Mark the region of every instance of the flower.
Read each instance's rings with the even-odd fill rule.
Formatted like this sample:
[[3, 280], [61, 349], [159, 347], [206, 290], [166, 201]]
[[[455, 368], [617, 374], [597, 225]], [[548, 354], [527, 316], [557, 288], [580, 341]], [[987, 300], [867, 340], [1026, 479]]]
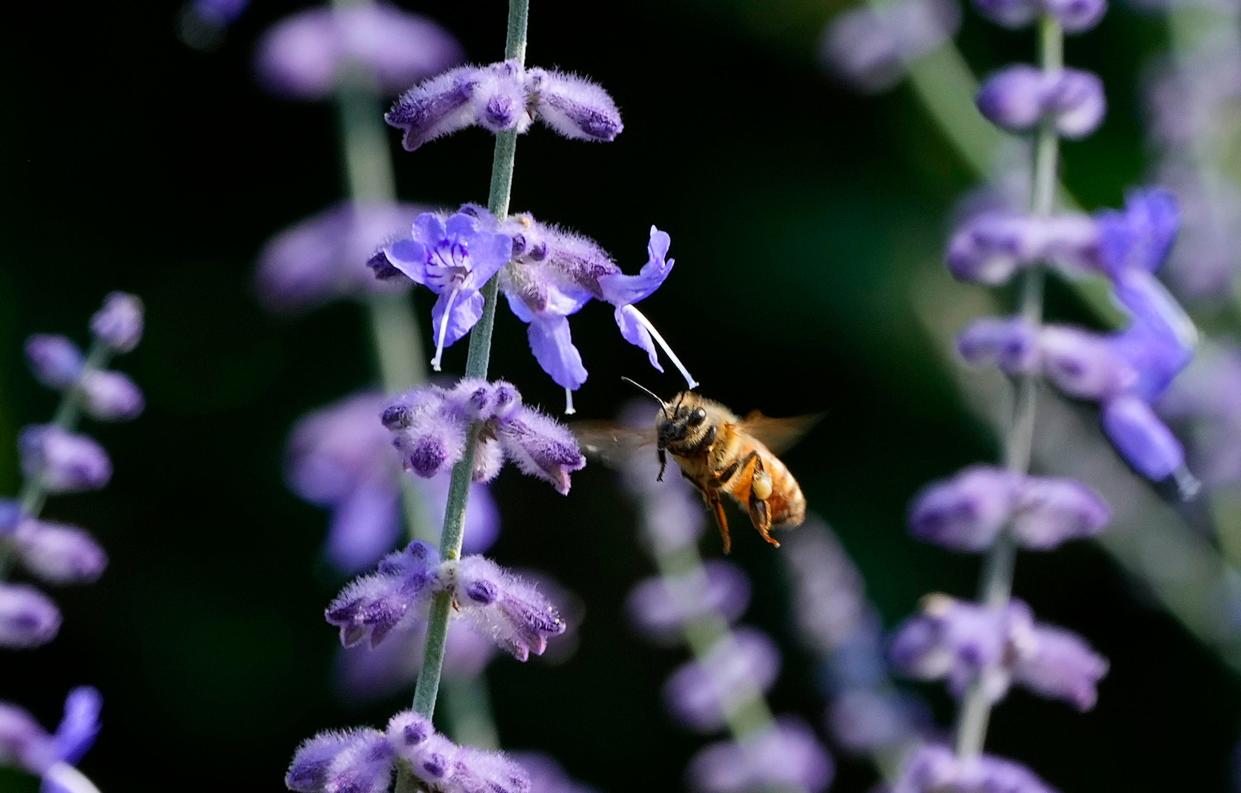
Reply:
[[822, 35], [820, 46], [821, 57], [835, 73], [852, 86], [865, 92], [878, 92], [893, 87], [904, 75], [908, 63], [936, 49], [955, 34], [960, 24], [960, 8], [954, 0], [904, 0], [877, 8], [861, 8], [842, 13], [833, 19]]
[[734, 629], [730, 636], [718, 639], [705, 656], [687, 663], [672, 673], [664, 687], [664, 699], [671, 713], [684, 724], [703, 732], [710, 732], [724, 726], [738, 699], [757, 693], [766, 693], [774, 683], [779, 673], [780, 655], [775, 645], [765, 634], [750, 628]]
[[461, 47], [448, 32], [426, 18], [406, 12], [386, 3], [368, 4], [337, 9], [312, 9], [289, 16], [274, 25], [259, 43], [255, 66], [261, 83], [272, 92], [289, 98], [311, 100], [325, 98], [354, 76], [350, 71], [356, 69], [363, 85], [373, 85], [376, 91], [389, 96], [411, 83], [461, 60]]
[[546, 650], [548, 638], [564, 634], [567, 625], [555, 607], [528, 582], [503, 570], [484, 556], [465, 556], [455, 564], [449, 563], [441, 567], [440, 578], [451, 590], [464, 618], [470, 621], [479, 633], [489, 636], [521, 662], [527, 660], [530, 654], [540, 655]]
[[327, 621], [340, 629], [341, 643], [348, 648], [369, 638], [371, 646], [378, 645], [391, 630], [404, 620], [410, 611], [426, 605], [434, 592], [440, 556], [429, 544], [414, 540], [403, 550], [391, 553], [382, 560], [375, 573], [355, 579], [334, 599], [325, 612]]
[[103, 306], [91, 319], [90, 327], [97, 340], [115, 352], [122, 353], [132, 351], [140, 341], [143, 331], [144, 320], [143, 316], [144, 310], [142, 302], [136, 296], [121, 292], [112, 292], [106, 296]]
[[958, 758], [949, 748], [933, 744], [927, 744], [920, 747], [907, 761], [898, 780], [892, 789], [893, 793], [938, 793], [943, 790], [958, 793], [990, 793], [995, 790], [1010, 793], [1057, 793], [1024, 766], [1011, 761], [988, 755], [965, 759]]
[[959, 280], [997, 286], [1006, 282], [1017, 272], [1033, 265], [1048, 263], [1071, 274], [1094, 267], [1097, 244], [1096, 224], [1091, 217], [1080, 214], [1069, 214], [1046, 217], [1035, 217], [1002, 209], [989, 209], [968, 217], [954, 233], [949, 243], [946, 260], [950, 273]]
[[747, 737], [744, 741], [728, 741], [712, 744], [699, 751], [691, 761], [688, 771], [690, 787], [698, 793], [746, 793], [753, 790], [791, 788], [817, 793], [826, 789], [834, 775], [834, 766], [830, 757], [807, 725], [795, 719], [780, 719], [769, 729]]
[[260, 251], [256, 280], [258, 296], [267, 309], [280, 312], [295, 312], [317, 307], [337, 298], [365, 297], [373, 294], [401, 291], [410, 284], [406, 278], [378, 280], [363, 266], [380, 244], [397, 237], [408, 229], [409, 218], [424, 210], [417, 205], [380, 202], [353, 202], [333, 205], [297, 223], [273, 236]]
[[56, 493], [98, 489], [107, 484], [112, 472], [110, 460], [102, 447], [86, 436], [68, 432], [56, 425], [37, 425], [25, 428], [19, 438], [22, 468], [25, 476], [38, 480], [46, 491]]
[[83, 373], [78, 383], [78, 388], [83, 398], [84, 407], [87, 413], [97, 420], [110, 421], [121, 421], [130, 420], [139, 416], [145, 407], [145, 399], [141, 390], [129, 377], [119, 372], [92, 369]]
[[30, 648], [48, 643], [57, 635], [61, 622], [61, 615], [55, 604], [38, 590], [24, 585], [0, 584], [0, 646], [15, 648]]
[[698, 570], [691, 571], [679, 576], [653, 577], [640, 582], [632, 589], [626, 601], [626, 610], [631, 621], [650, 639], [665, 644], [680, 640], [684, 629], [692, 622], [711, 616], [718, 616], [730, 623], [735, 622], [746, 609], [750, 598], [750, 581], [739, 568], [727, 562], [708, 561]]
[[1107, 5], [1106, 0], [975, 0], [975, 5], [981, 13], [995, 23], [1008, 28], [1020, 28], [1030, 24], [1043, 13], [1051, 15], [1066, 33], [1084, 32], [1095, 26], [1106, 12]]
[[37, 334], [32, 336], [26, 341], [25, 350], [30, 369], [39, 382], [53, 389], [62, 390], [70, 387], [75, 384], [82, 371], [84, 364], [83, 356], [75, 344], [65, 337], [59, 335]]
[[54, 734], [48, 734], [25, 709], [6, 703], [0, 703], [0, 764], [16, 767], [42, 778], [44, 792], [95, 790], [73, 766], [92, 745], [99, 731], [99, 714], [102, 702], [99, 692], [91, 687], [80, 687], [71, 691], [66, 699], [63, 719]]
[[582, 77], [539, 68], [525, 69], [519, 62], [510, 60], [483, 66], [463, 66], [438, 75], [414, 86], [401, 95], [385, 116], [386, 123], [403, 131], [403, 147], [410, 152], [430, 141], [472, 126], [480, 126], [493, 133], [508, 130], [524, 133], [536, 118], [566, 138], [593, 141], [611, 141], [622, 131], [623, 125], [615, 103], [602, 88]]
[[53, 584], [76, 584], [93, 582], [101, 576], [107, 564], [107, 555], [101, 546], [86, 532], [76, 527], [27, 518], [21, 521], [12, 540], [17, 556], [25, 568], [46, 582]]
[[484, 221], [473, 215], [458, 213], [445, 219], [433, 213], [423, 213], [414, 221], [412, 236], [389, 244], [383, 250], [387, 262], [413, 281], [430, 289], [439, 296], [432, 312], [433, 335], [436, 351], [431, 363], [433, 369], [439, 371], [443, 349], [464, 336], [482, 316], [484, 298], [479, 290], [511, 259], [512, 241], [508, 236], [483, 230]]
[[1061, 136], [1075, 139], [1091, 134], [1101, 123], [1106, 108], [1101, 79], [1090, 73], [1070, 68], [1047, 72], [1031, 66], [1015, 65], [1006, 68], [988, 77], [979, 90], [976, 100], [980, 112], [995, 125], [1012, 132], [1029, 132], [1045, 121], [1053, 124]]
[[466, 379], [449, 391], [433, 386], [414, 389], [396, 398], [384, 411], [383, 422], [395, 436], [393, 442], [405, 468], [424, 478], [432, 477], [447, 470], [463, 456], [470, 422], [483, 422], [474, 473], [474, 481], [488, 481], [497, 475], [503, 458], [514, 462], [523, 473], [545, 480], [564, 496], [570, 491], [570, 473], [585, 467], [585, 460], [572, 433], [558, 422], [522, 404], [520, 395], [512, 385], [501, 381], [493, 383]]

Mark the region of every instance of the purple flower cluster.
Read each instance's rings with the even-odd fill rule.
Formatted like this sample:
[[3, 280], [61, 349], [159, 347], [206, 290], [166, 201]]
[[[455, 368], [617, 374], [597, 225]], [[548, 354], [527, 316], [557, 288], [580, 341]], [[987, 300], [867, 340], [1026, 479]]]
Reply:
[[520, 393], [510, 383], [465, 379], [450, 389], [427, 385], [410, 391], [391, 401], [382, 413], [383, 425], [389, 429], [404, 468], [424, 478], [430, 478], [447, 471], [464, 456], [471, 423], [482, 422], [474, 462], [473, 478], [475, 482], [488, 482], [495, 478], [506, 459], [512, 462], [525, 474], [542, 479], [564, 496], [570, 491], [570, 473], [584, 468], [585, 461], [574, 435], [566, 427], [523, 403]]
[[928, 744], [919, 748], [907, 764], [902, 779], [891, 789], [893, 793], [923, 793], [927, 791], [951, 791], [955, 793], [993, 793], [1000, 790], [1006, 793], [1056, 793], [1056, 791], [1023, 766], [1001, 758], [985, 755], [965, 759], [959, 758], [949, 749], [940, 745]]
[[[685, 564], [686, 558], [697, 559], [695, 545], [704, 525], [704, 513], [686, 484], [677, 479], [655, 484], [654, 459], [634, 461], [626, 476], [639, 505], [644, 544], [665, 569], [674, 558], [681, 570], [638, 582], [627, 600], [627, 611], [634, 626], [659, 645], [688, 640], [692, 634], [713, 636], [705, 650], [696, 644], [696, 657], [672, 673], [664, 688], [664, 699], [671, 714], [681, 723], [697, 732], [712, 733], [730, 725], [734, 716], [767, 711], [764, 696], [778, 676], [781, 659], [775, 644], [765, 634], [748, 627], [728, 627], [741, 617], [748, 604], [750, 589], [743, 571], [727, 562]], [[688, 771], [690, 786], [700, 793], [729, 793], [763, 789], [794, 789], [815, 793], [826, 788], [834, 774], [832, 760], [811, 729], [797, 720], [765, 718], [753, 732], [705, 747], [692, 759]], [[650, 407], [643, 405], [645, 419]]]
[[461, 47], [448, 32], [429, 20], [381, 2], [352, 5], [346, 8], [312, 9], [295, 14], [277, 23], [265, 35], [259, 45], [256, 66], [260, 82], [273, 93], [290, 98], [309, 100], [324, 99], [350, 80], [359, 80], [389, 97], [410, 83], [461, 61]]
[[426, 212], [415, 219], [410, 236], [387, 243], [370, 259], [370, 267], [381, 281], [402, 275], [439, 295], [432, 312], [433, 338], [437, 349], [431, 365], [438, 371], [444, 349], [466, 335], [482, 315], [482, 287], [497, 274], [511, 312], [527, 325], [529, 344], [538, 363], [567, 394], [567, 412], [572, 412], [572, 393], [588, 379], [580, 352], [573, 343], [568, 319], [593, 299], [613, 305], [616, 322], [625, 340], [645, 351], [652, 366], [662, 372], [656, 346], [661, 347], [692, 388], [696, 384], [672, 350], [635, 304], [653, 294], [669, 276], [675, 261], [668, 258], [670, 235], [651, 227], [647, 261], [636, 275], [625, 275], [607, 252], [588, 238], [542, 223], [527, 214], [513, 216], [501, 223], [480, 206], [467, 204], [454, 214]]
[[528, 69], [516, 61], [505, 61], [485, 66], [463, 66], [438, 75], [409, 89], [394, 104], [385, 117], [389, 125], [404, 130], [403, 145], [406, 150], [413, 151], [430, 141], [472, 126], [479, 126], [493, 133], [509, 130], [525, 132], [536, 119], [567, 138], [590, 141], [611, 141], [622, 131], [623, 125], [615, 102], [602, 88], [582, 77], [539, 68]]
[[1046, 72], [1028, 65], [1013, 65], [986, 78], [977, 96], [978, 109], [988, 120], [1007, 131], [1021, 133], [1032, 131], [1041, 124], [1052, 124], [1060, 136], [1072, 139], [1085, 137], [1097, 129], [1103, 118], [1106, 106], [1101, 79], [1092, 73], [1071, 69]]
[[348, 647], [367, 641], [373, 647], [379, 645], [398, 625], [425, 620], [426, 609], [435, 592], [451, 592], [458, 617], [521, 661], [544, 652], [549, 638], [563, 634], [567, 626], [557, 610], [534, 586], [478, 555], [442, 562], [437, 552], [425, 542], [414, 541], [403, 550], [390, 554], [381, 561], [375, 573], [353, 580], [325, 610], [326, 621], [340, 629], [341, 643]]
[[96, 793], [96, 789], [74, 766], [91, 747], [99, 731], [99, 718], [102, 702], [99, 692], [89, 686], [71, 690], [66, 700], [63, 718], [54, 733], [49, 733], [25, 710], [15, 705], [0, 702], [0, 765], [15, 767], [42, 779], [45, 793]]
[[368, 728], [323, 732], [304, 742], [297, 750], [285, 777], [286, 787], [299, 793], [383, 793], [388, 792], [398, 761], [410, 770], [419, 783], [435, 793], [528, 793], [533, 790], [530, 776], [522, 766], [502, 753], [456, 745], [434, 730], [430, 720], [412, 711], [402, 711], [391, 718], [385, 731]]
[[937, 49], [957, 32], [960, 24], [960, 8], [956, 0], [903, 0], [878, 7], [865, 6], [837, 15], [823, 32], [820, 48], [822, 58], [832, 71], [847, 83], [861, 91], [878, 92], [892, 87], [903, 78], [909, 63]]

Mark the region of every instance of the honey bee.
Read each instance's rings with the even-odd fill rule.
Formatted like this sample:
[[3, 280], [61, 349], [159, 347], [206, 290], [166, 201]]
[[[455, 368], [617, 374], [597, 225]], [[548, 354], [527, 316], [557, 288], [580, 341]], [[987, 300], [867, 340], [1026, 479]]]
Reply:
[[703, 397], [692, 391], [681, 391], [670, 404], [636, 382], [623, 378], [654, 398], [661, 405], [654, 422], [653, 434], [600, 423], [582, 423], [574, 428], [587, 453], [611, 462], [618, 462], [618, 453], [631, 454], [637, 447], [655, 445], [660, 467], [657, 481], [662, 481], [670, 453], [684, 477], [698, 490], [719, 528], [725, 554], [731, 551], [731, 535], [720, 493], [726, 493], [749, 514], [752, 524], [766, 542], [777, 548], [781, 543], [769, 534], [772, 529], [797, 527], [805, 520], [806, 504], [800, 485], [775, 453], [793, 444], [819, 417], [811, 416], [783, 419], [770, 418], [755, 411], [742, 418], [718, 402]]

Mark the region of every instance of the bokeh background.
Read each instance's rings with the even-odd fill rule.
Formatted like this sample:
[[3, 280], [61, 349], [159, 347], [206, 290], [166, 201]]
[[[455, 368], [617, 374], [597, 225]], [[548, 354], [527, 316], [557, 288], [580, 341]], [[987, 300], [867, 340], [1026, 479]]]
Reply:
[[[282, 774], [297, 742], [323, 728], [383, 721], [406, 697], [357, 708], [333, 695], [329, 679], [337, 641], [321, 614], [341, 581], [319, 558], [327, 514], [292, 497], [282, 481], [283, 443], [297, 416], [374, 380], [366, 328], [360, 308], [345, 302], [296, 318], [273, 318], [257, 305], [253, 283], [256, 252], [273, 232], [340, 198], [344, 188], [332, 105], [283, 102], [260, 91], [251, 72], [254, 42], [271, 22], [302, 4], [255, 2], [210, 53], [187, 48], [177, 37], [178, 3], [19, 4], [0, 31], [6, 88], [0, 162], [3, 267], [0, 271], [0, 449], [12, 449], [20, 426], [46, 418], [55, 400], [24, 372], [20, 343], [36, 330], [84, 335], [86, 319], [109, 289], [128, 289], [146, 300], [149, 330], [140, 349], [122, 364], [146, 390], [150, 406], [138, 422], [95, 429], [117, 464], [113, 484], [101, 493], [54, 499], [47, 515], [89, 526], [109, 549], [112, 564], [100, 584], [57, 593], [67, 620], [55, 644], [1, 658], [0, 699], [21, 701], [50, 723], [68, 686], [90, 682], [105, 693], [105, 730], [83, 766], [104, 791], [283, 790]], [[908, 613], [925, 591], [973, 592], [977, 562], [910, 540], [903, 525], [908, 499], [921, 484], [997, 452], [990, 430], [969, 412], [918, 312], [919, 289], [950, 281], [939, 263], [953, 201], [977, 180], [904, 87], [879, 97], [860, 97], [824, 74], [817, 53], [820, 30], [841, 2], [652, 0], [605, 4], [533, 0], [528, 59], [590, 75], [613, 93], [625, 115], [625, 132], [610, 146], [569, 144], [538, 128], [519, 143], [513, 205], [594, 236], [630, 272], [643, 262], [649, 224], [670, 231], [677, 272], [643, 307], [715, 399], [777, 415], [826, 410], [826, 419], [786, 458], [817, 510], [840, 534], [889, 625]], [[487, 679], [504, 746], [553, 752], [575, 776], [604, 790], [679, 790], [685, 761], [703, 741], [673, 724], [659, 704], [659, 687], [684, 650], [657, 650], [636, 638], [621, 614], [625, 592], [652, 567], [636, 543], [632, 509], [609, 471], [593, 466], [577, 476], [568, 499], [507, 470], [494, 487], [504, 518], [495, 558], [551, 572], [586, 604], [578, 653], [562, 665], [494, 663]], [[1239, 681], [1092, 543], [1076, 543], [1052, 555], [1022, 557], [1015, 588], [1044, 618], [1074, 626], [1113, 661], [1096, 710], [1084, 716], [1018, 692], [996, 713], [990, 746], [1020, 758], [1066, 790], [1231, 790]], [[1118, 4], [1096, 32], [1069, 41], [1068, 60], [1103, 75], [1111, 109], [1100, 134], [1066, 148], [1063, 179], [1087, 206], [1115, 205], [1148, 168], [1136, 95], [1141, 66], [1166, 43], [1161, 19]], [[395, 159], [401, 198], [446, 206], [486, 197], [492, 139], [476, 129]], [[627, 374], [666, 394], [680, 387], [674, 373], [660, 378], [618, 336], [607, 310], [592, 306], [573, 322], [591, 377], [576, 399], [582, 417], [611, 417], [630, 395], [617, 384]], [[749, 620], [788, 640], [790, 599], [775, 552], [740, 530], [733, 556], [756, 580]], [[505, 15], [503, 3], [401, 2], [453, 30], [476, 62], [500, 57]], [[558, 410], [562, 396], [527, 352], [523, 325], [500, 310], [492, 371], [520, 385], [528, 400]], [[998, 31], [967, 10], [958, 44], [978, 73], [1032, 55], [1031, 35]], [[776, 709], [822, 722], [812, 662], [786, 641], [785, 670], [771, 697]], [[874, 777], [866, 764], [843, 761], [833, 790], [866, 791]], [[14, 454], [0, 454], [0, 493], [19, 487]], [[1053, 291], [1059, 314], [1087, 316], [1072, 294]], [[952, 705], [936, 686], [923, 687], [944, 723]], [[26, 777], [4, 772], [0, 791], [34, 789]], [[446, 354], [447, 369], [464, 366], [464, 344]], [[428, 329], [429, 299], [413, 298]]]

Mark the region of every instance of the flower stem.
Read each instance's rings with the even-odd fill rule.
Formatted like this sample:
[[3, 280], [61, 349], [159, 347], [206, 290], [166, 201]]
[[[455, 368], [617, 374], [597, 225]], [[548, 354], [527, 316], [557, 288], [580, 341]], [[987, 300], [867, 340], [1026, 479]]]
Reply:
[[[1028, 373], [1014, 378], [1013, 414], [1004, 443], [1004, 462], [1007, 469], [1019, 475], [1029, 471], [1034, 434], [1038, 388], [1038, 379]], [[986, 668], [967, 692], [960, 708], [955, 733], [955, 752], [963, 759], [979, 756], [984, 745], [991, 707], [988, 694], [990, 678], [1003, 673], [997, 668]], [[1038, 216], [1049, 216], [1054, 208], [1058, 154], [1058, 138], [1053, 124], [1044, 121], [1036, 134], [1030, 204], [1031, 214]], [[979, 602], [1000, 609], [1010, 601], [1017, 550], [1017, 545], [1009, 530], [1002, 531], [986, 557], [978, 594]], [[1020, 286], [1020, 312], [1023, 319], [1037, 329], [1042, 320], [1044, 273], [1041, 267], [1031, 267], [1024, 272]], [[1063, 32], [1051, 15], [1043, 15], [1039, 25], [1040, 65], [1045, 72], [1059, 70], [1063, 64]]]
[[[430, 718], [434, 713], [440, 682], [451, 607], [451, 593], [443, 592], [435, 596], [430, 611], [424, 660], [414, 695], [413, 706], [417, 712]], [[463, 536], [463, 522], [479, 436], [479, 424], [471, 427], [464, 457], [453, 467], [440, 544], [441, 557], [446, 560], [460, 559]], [[499, 283], [494, 277], [481, 289], [485, 302], [482, 316], [471, 332], [464, 377], [487, 378]], [[488, 209], [499, 220], [507, 218], [515, 157], [516, 131], [498, 133], [494, 151]], [[510, 0], [505, 58], [524, 63], [529, 0]], [[398, 782], [397, 791], [403, 790], [402, 784]]]

